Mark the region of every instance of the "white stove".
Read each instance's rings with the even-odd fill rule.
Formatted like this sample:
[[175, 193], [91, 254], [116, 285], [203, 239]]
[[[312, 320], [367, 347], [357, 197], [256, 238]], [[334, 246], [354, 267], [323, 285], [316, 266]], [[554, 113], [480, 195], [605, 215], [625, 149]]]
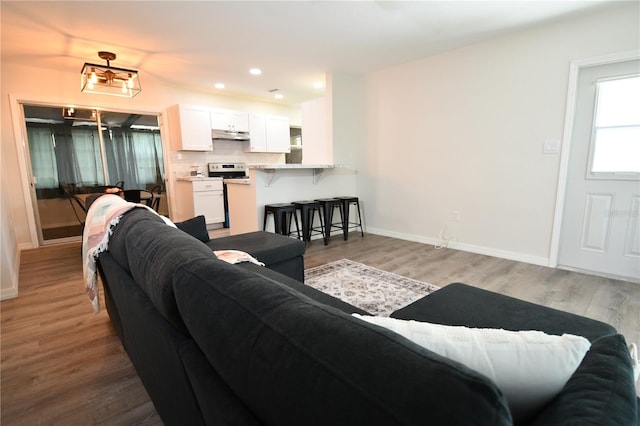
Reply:
[[[235, 179], [247, 179], [246, 170], [246, 164], [242, 163], [208, 163], [208, 175], [210, 178]], [[228, 199], [227, 184], [223, 184], [225, 219], [224, 225], [226, 229], [229, 227], [229, 214]]]
[[225, 179], [242, 178], [246, 178], [246, 164], [242, 163], [208, 163], [208, 177], [221, 177]]

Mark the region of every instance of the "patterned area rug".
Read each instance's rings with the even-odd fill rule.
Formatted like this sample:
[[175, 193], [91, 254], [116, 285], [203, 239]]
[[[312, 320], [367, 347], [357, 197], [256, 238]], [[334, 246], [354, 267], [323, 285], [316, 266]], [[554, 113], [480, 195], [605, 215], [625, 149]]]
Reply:
[[360, 308], [374, 315], [381, 316], [388, 316], [393, 312], [405, 306], [438, 289], [439, 287], [375, 268], [346, 259], [342, 259], [337, 261], [305, 270], [305, 280], [306, 284]]

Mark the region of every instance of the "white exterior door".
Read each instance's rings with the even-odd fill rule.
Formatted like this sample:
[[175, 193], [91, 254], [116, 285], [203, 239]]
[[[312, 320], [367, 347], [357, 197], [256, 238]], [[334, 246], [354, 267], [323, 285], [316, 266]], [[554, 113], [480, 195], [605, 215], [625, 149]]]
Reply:
[[[639, 124], [640, 115], [625, 119], [625, 115], [635, 107], [627, 105], [610, 115], [610, 121], [604, 114], [606, 97], [615, 92], [616, 86], [608, 83], [629, 80], [640, 72], [639, 60], [581, 68], [579, 74], [565, 200], [558, 254], [558, 266], [570, 269], [595, 273], [640, 282], [640, 174], [638, 169], [640, 162], [640, 126], [629, 124], [634, 121]], [[631, 100], [640, 103], [640, 95], [629, 90], [623, 97], [625, 102]], [[627, 136], [619, 137], [615, 132], [624, 132]], [[613, 165], [608, 162], [608, 157], [614, 157]], [[607, 147], [613, 150], [609, 153], [602, 150]]]

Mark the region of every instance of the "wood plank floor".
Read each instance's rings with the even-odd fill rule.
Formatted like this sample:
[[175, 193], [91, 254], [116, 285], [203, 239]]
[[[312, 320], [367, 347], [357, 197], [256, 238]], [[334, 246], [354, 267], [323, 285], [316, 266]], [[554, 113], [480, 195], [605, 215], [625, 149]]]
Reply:
[[[83, 290], [79, 242], [24, 251], [21, 256], [19, 297], [1, 302], [0, 420], [3, 425], [72, 424], [154, 425], [162, 423], [110, 324], [106, 310], [94, 315]], [[327, 247], [317, 240], [309, 244], [305, 258], [305, 267], [313, 267], [335, 260], [346, 258], [402, 275], [441, 286], [454, 282], [462, 282], [607, 322], [615, 326], [629, 341], [640, 342], [640, 285], [446, 249], [439, 250], [427, 245], [374, 235], [361, 236], [353, 232], [346, 243], [339, 237], [333, 238]]]

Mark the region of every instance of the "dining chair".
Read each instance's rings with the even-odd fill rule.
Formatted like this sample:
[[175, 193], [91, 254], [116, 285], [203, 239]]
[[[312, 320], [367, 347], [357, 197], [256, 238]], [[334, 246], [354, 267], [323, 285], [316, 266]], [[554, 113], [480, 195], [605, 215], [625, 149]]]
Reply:
[[160, 185], [155, 185], [150, 191], [153, 195], [153, 199], [151, 207], [157, 212], [159, 211], [160, 197], [160, 196], [162, 192], [162, 186]]
[[154, 197], [152, 192], [145, 189], [137, 189], [133, 190], [124, 190], [123, 195], [126, 201], [137, 203], [141, 203], [144, 202], [147, 206], [152, 207]]
[[82, 201], [78, 198], [74, 192], [74, 188], [70, 186], [64, 185], [62, 188], [65, 196], [68, 200], [75, 216], [80, 224], [82, 229], [84, 229], [85, 220], [82, 218], [86, 218], [87, 209]]

